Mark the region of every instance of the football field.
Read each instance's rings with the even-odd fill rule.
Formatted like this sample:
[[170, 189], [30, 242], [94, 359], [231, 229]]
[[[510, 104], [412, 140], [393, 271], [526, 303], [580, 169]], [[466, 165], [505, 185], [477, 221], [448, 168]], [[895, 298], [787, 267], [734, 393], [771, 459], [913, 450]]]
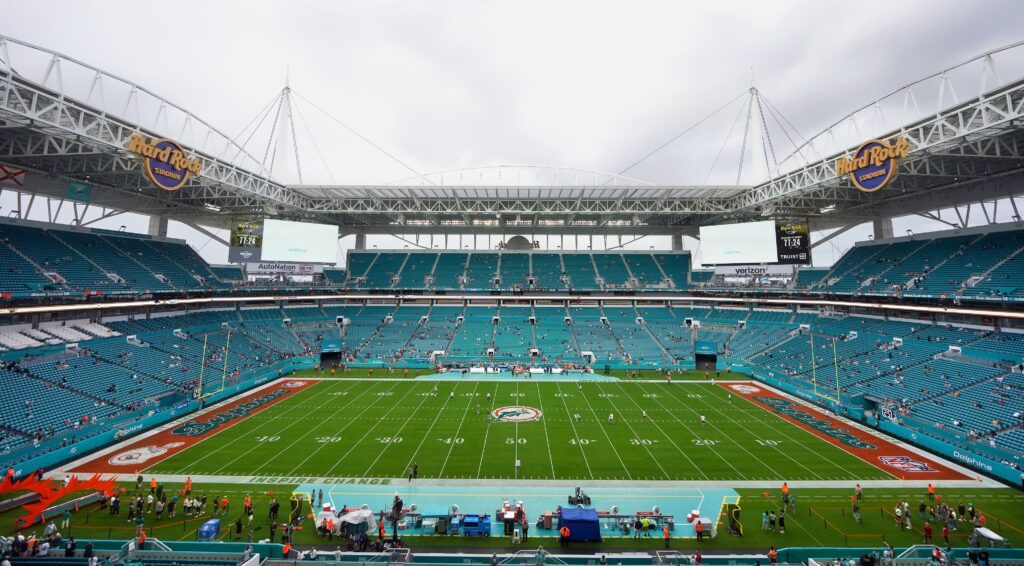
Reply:
[[894, 475], [725, 388], [711, 383], [591, 382], [543, 382], [535, 379], [506, 382], [368, 381], [370, 380], [324, 380], [235, 422], [190, 447], [147, 468], [147, 473], [205, 476], [232, 476], [400, 478], [415, 464], [420, 478], [683, 480], [740, 481], [759, 480], [851, 480], [892, 479]]

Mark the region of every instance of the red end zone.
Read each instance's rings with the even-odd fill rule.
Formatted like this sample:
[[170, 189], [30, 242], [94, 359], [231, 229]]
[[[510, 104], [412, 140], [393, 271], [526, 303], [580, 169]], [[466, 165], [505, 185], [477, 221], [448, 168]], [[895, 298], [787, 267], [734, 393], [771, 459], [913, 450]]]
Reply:
[[246, 395], [195, 418], [126, 445], [115, 451], [82, 464], [67, 471], [77, 473], [136, 473], [193, 446], [202, 440], [220, 432], [318, 382], [299, 379], [284, 379], [269, 387]]
[[826, 417], [823, 413], [816, 411], [772, 391], [757, 383], [746, 384], [720, 384], [725, 388], [760, 406], [791, 423], [885, 471], [903, 480], [954, 480], [971, 479], [964, 475], [879, 437], [850, 426], [842, 421]]

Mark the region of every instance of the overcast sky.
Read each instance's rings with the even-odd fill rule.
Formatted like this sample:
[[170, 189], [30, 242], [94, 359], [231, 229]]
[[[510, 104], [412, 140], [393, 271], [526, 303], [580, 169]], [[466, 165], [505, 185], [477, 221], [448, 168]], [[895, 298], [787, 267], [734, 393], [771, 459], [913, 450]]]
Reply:
[[[0, 33], [64, 53], [149, 88], [232, 135], [240, 134], [282, 88], [287, 74], [295, 93], [299, 150], [304, 183], [387, 183], [421, 173], [504, 164], [533, 164], [617, 172], [754, 85], [792, 127], [791, 137], [809, 137], [851, 111], [907, 83], [994, 48], [1023, 39], [1024, 3], [975, 1], [742, 2], [526, 1], [341, 2], [181, 1], [172, 5], [143, 2], [2, 1]], [[736, 183], [742, 125], [732, 126], [743, 113], [743, 98], [627, 173], [632, 177], [659, 184]], [[171, 236], [185, 237], [211, 261], [225, 262], [225, 249], [180, 224], [172, 224]], [[826, 264], [869, 230], [856, 229], [817, 250], [816, 264]], [[404, 167], [338, 126], [340, 120], [409, 165]], [[785, 134], [765, 119], [780, 159], [792, 150]], [[754, 183], [769, 167], [748, 155], [743, 183]], [[144, 219], [121, 217], [104, 225], [145, 231]], [[248, 149], [262, 158], [270, 130], [254, 134]], [[275, 178], [297, 182], [294, 164], [275, 163]], [[666, 247], [667, 239], [654, 237], [636, 245]], [[380, 247], [401, 247], [392, 238], [378, 238]], [[9, 210], [11, 196], [7, 190], [0, 204]], [[448, 174], [445, 183], [457, 182], [458, 174]]]

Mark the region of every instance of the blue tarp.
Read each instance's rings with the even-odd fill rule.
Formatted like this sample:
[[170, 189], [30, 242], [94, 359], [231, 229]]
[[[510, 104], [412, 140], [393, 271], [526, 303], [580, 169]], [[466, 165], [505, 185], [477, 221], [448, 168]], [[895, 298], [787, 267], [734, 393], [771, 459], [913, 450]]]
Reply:
[[567, 525], [571, 533], [569, 539], [572, 541], [591, 542], [600, 542], [602, 539], [597, 511], [592, 508], [561, 508], [559, 515], [558, 530]]
[[221, 519], [210, 519], [203, 523], [198, 532], [198, 540], [203, 541], [208, 541], [215, 540], [220, 534]]

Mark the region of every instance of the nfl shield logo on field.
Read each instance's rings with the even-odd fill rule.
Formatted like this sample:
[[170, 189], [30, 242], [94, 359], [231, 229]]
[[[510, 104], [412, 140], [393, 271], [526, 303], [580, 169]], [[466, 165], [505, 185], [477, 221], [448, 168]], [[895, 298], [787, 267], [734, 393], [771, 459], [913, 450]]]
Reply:
[[905, 472], [931, 472], [935, 470], [925, 463], [910, 458], [906, 456], [882, 456], [878, 458], [885, 464]]

